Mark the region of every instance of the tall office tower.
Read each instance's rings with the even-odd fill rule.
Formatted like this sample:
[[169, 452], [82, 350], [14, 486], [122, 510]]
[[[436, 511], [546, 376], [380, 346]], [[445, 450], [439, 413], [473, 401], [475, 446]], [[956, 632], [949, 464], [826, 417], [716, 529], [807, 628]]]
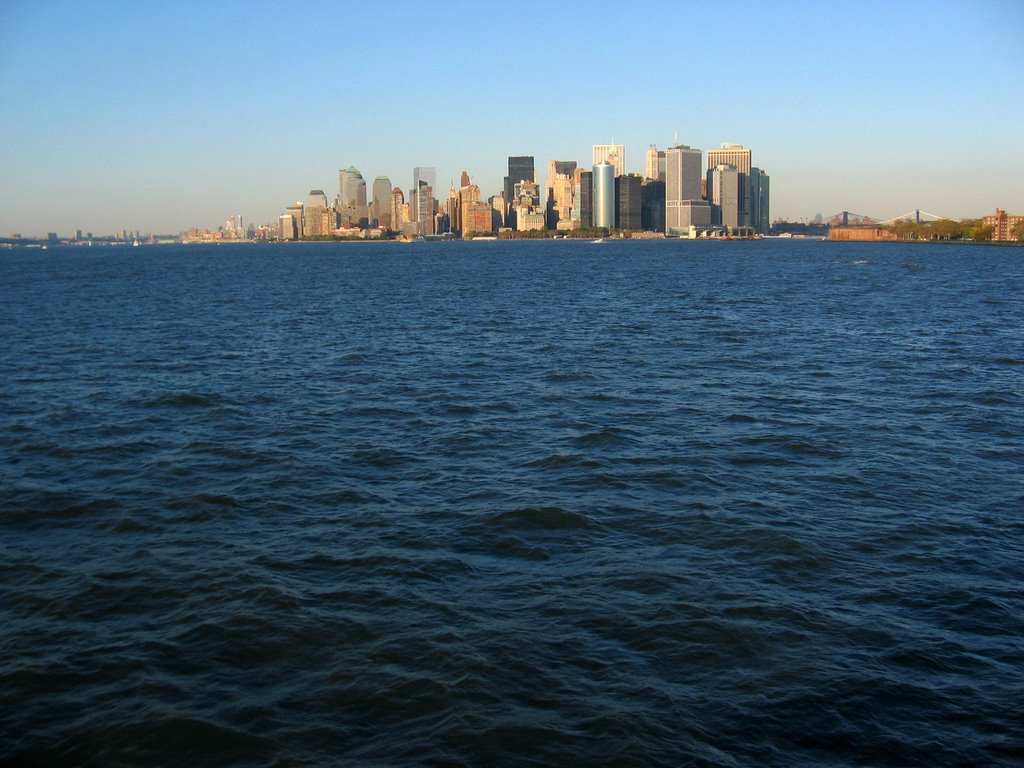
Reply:
[[751, 170], [751, 150], [743, 147], [743, 145], [723, 143], [720, 149], [712, 149], [707, 152], [707, 170], [714, 170], [720, 165], [733, 165], [740, 174], [749, 174]]
[[691, 220], [688, 214], [694, 208], [688, 202], [697, 202], [701, 200], [702, 150], [684, 145], [676, 145], [666, 150], [665, 213], [665, 232], [688, 230], [690, 226], [696, 224], [705, 225], [709, 222]]
[[402, 230], [403, 220], [404, 195], [400, 187], [396, 187], [391, 191], [390, 202], [391, 209], [390, 214], [390, 230], [398, 232]]
[[642, 177], [638, 174], [625, 174], [615, 178], [615, 225], [618, 229], [629, 230], [640, 230], [642, 226], [642, 204], [641, 197]]
[[645, 178], [657, 181], [664, 181], [666, 170], [666, 152], [657, 150], [656, 145], [651, 144], [647, 151], [645, 161]]
[[[460, 213], [460, 223], [456, 230], [461, 233], [471, 231], [489, 231], [491, 223], [490, 215], [488, 211], [486, 226], [481, 229], [479, 209], [475, 209], [476, 220], [470, 222], [467, 215], [473, 205], [481, 202], [481, 195], [480, 188], [475, 184], [467, 184], [455, 193], [458, 199], [457, 206]], [[471, 223], [474, 228], [470, 228]]]
[[714, 225], [733, 228], [741, 226], [740, 209], [740, 199], [741, 193], [740, 180], [741, 174], [735, 166], [727, 164], [721, 164], [711, 171], [710, 200], [712, 211], [712, 221]]
[[303, 235], [303, 205], [300, 200], [293, 205], [286, 208], [286, 213], [292, 217], [294, 222], [295, 237], [300, 240]]
[[306, 204], [303, 208], [303, 237], [323, 235], [327, 233], [322, 230], [322, 215], [328, 207], [326, 194], [321, 190], [311, 190], [308, 196]]
[[603, 162], [593, 165], [593, 227], [613, 228], [615, 224], [615, 183], [614, 166], [607, 162]]
[[339, 171], [339, 197], [342, 205], [355, 207], [367, 205], [367, 195], [366, 184], [360, 172], [353, 165], [348, 168]]
[[738, 171], [738, 204], [737, 221], [736, 225], [723, 223], [722, 226], [749, 226], [753, 223], [751, 219], [751, 213], [748, 206], [750, 195], [748, 186], [752, 165], [752, 151], [738, 144], [723, 143], [719, 150], [708, 150], [707, 172], [709, 197], [711, 193], [711, 185], [710, 181], [716, 168], [721, 165], [731, 165]]
[[516, 184], [523, 181], [535, 181], [534, 156], [508, 156], [508, 174], [504, 179], [504, 195], [506, 202], [510, 205], [514, 205], [515, 189]]
[[488, 202], [491, 204], [493, 210], [492, 215], [492, 229], [496, 230], [501, 227], [505, 226], [507, 206], [507, 202], [502, 192], [489, 198]]
[[412, 203], [414, 208], [413, 220], [417, 223], [418, 233], [423, 235], [434, 234], [434, 200], [432, 187], [424, 180], [420, 179], [418, 183], [418, 188], [414, 191]]
[[437, 188], [436, 171], [435, 167], [415, 167], [413, 170], [413, 189], [418, 190], [421, 181], [426, 183], [432, 190]]
[[593, 172], [578, 169], [578, 183], [576, 193], [576, 208], [581, 228], [589, 229], [594, 227], [593, 192]]
[[390, 215], [391, 209], [391, 196], [392, 186], [388, 177], [384, 176], [379, 176], [374, 179], [372, 186], [372, 202], [370, 216], [377, 222], [377, 226], [386, 227], [383, 220]]
[[[576, 161], [566, 161], [550, 160], [548, 166], [547, 179], [543, 199], [546, 209], [547, 227], [552, 229], [556, 227], [559, 218], [557, 209], [558, 205], [555, 200], [555, 190], [556, 178], [560, 175], [570, 177], [577, 167]], [[567, 218], [569, 209], [571, 205], [571, 200], [565, 208], [566, 213], [561, 218]], [[569, 196], [573, 193], [570, 189]]]
[[462, 229], [462, 217], [461, 196], [459, 191], [452, 187], [449, 192], [446, 208], [448, 219], [448, 232], [461, 233]]
[[296, 239], [295, 222], [293, 218], [290, 214], [286, 213], [280, 216], [278, 222], [278, 238], [282, 240], [292, 240]]
[[466, 184], [458, 193], [464, 206], [471, 202], [481, 202], [481, 194], [479, 186], [475, 184]]
[[414, 183], [410, 200], [410, 220], [417, 222], [419, 234], [434, 234], [434, 204], [433, 191], [436, 187], [436, 169], [432, 167], [414, 167]]
[[470, 182], [470, 178], [467, 171], [463, 170], [461, 174], [460, 183], [460, 188], [464, 187], [469, 186]]
[[748, 202], [747, 209], [749, 213], [749, 223], [759, 234], [767, 234], [770, 226], [769, 195], [769, 175], [757, 167], [751, 168], [746, 187]]
[[595, 166], [606, 161], [614, 167], [614, 175], [619, 176], [626, 172], [624, 144], [611, 144], [593, 145], [593, 163]]
[[666, 186], [664, 181], [645, 179], [641, 187], [641, 228], [646, 231], [661, 232], [666, 231], [665, 220], [666, 209], [665, 190]]
[[[552, 229], [558, 228], [560, 222], [568, 222], [572, 220], [572, 213], [574, 205], [575, 187], [572, 176], [565, 173], [558, 173], [555, 177], [549, 192], [548, 213], [548, 227]], [[569, 226], [565, 223], [562, 227]]]

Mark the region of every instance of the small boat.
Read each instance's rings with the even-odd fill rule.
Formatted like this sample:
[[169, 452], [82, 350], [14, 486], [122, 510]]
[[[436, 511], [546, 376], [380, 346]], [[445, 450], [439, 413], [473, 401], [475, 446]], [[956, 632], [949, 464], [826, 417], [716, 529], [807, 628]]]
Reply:
[[592, 244], [597, 244], [604, 243], [606, 242], [605, 238], [601, 237], [603, 238], [598, 238], [592, 241], [591, 240]]
[[137, 237], [136, 240], [135, 238], [132, 245], [135, 247], [139, 247], [140, 246], [140, 242]]

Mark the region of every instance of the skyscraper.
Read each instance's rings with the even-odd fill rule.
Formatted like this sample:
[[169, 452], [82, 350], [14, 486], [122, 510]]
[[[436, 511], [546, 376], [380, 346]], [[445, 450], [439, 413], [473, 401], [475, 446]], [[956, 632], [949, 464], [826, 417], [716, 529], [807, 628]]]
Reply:
[[657, 150], [656, 145], [651, 144], [647, 151], [645, 161], [645, 178], [657, 181], [664, 181], [666, 172], [666, 152]]
[[641, 196], [642, 178], [639, 174], [625, 174], [615, 178], [615, 226], [620, 229], [627, 230], [640, 230], [642, 226], [642, 200]]
[[390, 199], [391, 203], [390, 227], [391, 231], [402, 231], [402, 227], [404, 223], [402, 214], [404, 206], [404, 195], [400, 187], [396, 187], [392, 190]]
[[712, 221], [715, 225], [732, 228], [743, 225], [740, 214], [740, 205], [741, 193], [740, 180], [741, 174], [735, 166], [722, 163], [711, 171], [711, 181], [709, 195], [712, 208]]
[[751, 172], [748, 178], [747, 188], [749, 219], [750, 226], [754, 227], [758, 233], [767, 234], [770, 226], [769, 187], [769, 175], [757, 167], [751, 168]]
[[414, 167], [413, 172], [414, 182], [409, 201], [410, 205], [410, 220], [417, 222], [419, 234], [434, 234], [434, 191], [436, 187], [436, 167]]
[[615, 224], [615, 181], [614, 168], [609, 162], [601, 162], [593, 165], [593, 227], [613, 228]]
[[594, 227], [593, 196], [593, 172], [577, 169], [576, 176], [578, 180], [577, 184], [575, 210], [579, 219], [581, 228], [588, 229]]
[[665, 227], [667, 233], [678, 232], [688, 230], [691, 225], [705, 226], [710, 223], [710, 215], [706, 217], [698, 214], [698, 220], [694, 221], [691, 215], [695, 208], [699, 209], [703, 203], [701, 199], [702, 150], [684, 145], [676, 145], [666, 150], [665, 213]]
[[322, 215], [328, 207], [326, 194], [321, 190], [311, 190], [308, 196], [306, 205], [302, 209], [303, 218], [302, 231], [304, 237], [324, 235], [329, 233], [323, 231], [322, 222]]
[[437, 188], [436, 177], [436, 168], [432, 167], [415, 167], [413, 170], [413, 190], [419, 189], [421, 181], [425, 182], [433, 190]]
[[593, 145], [593, 163], [595, 166], [606, 161], [614, 167], [614, 176], [618, 176], [626, 173], [625, 155], [624, 144], [607, 144]]
[[512, 206], [515, 195], [515, 184], [524, 181], [535, 182], [534, 156], [508, 156], [508, 174], [504, 179], [504, 198], [508, 204]]
[[647, 179], [642, 182], [641, 193], [642, 208], [641, 217], [642, 230], [656, 232], [666, 232], [665, 218], [666, 214], [665, 182]]
[[372, 187], [372, 203], [370, 216], [376, 221], [377, 225], [383, 228], [389, 228], [390, 224], [392, 184], [387, 176], [379, 176], [374, 179]]
[[367, 206], [366, 184], [361, 174], [353, 165], [348, 168], [339, 171], [339, 196], [341, 205], [354, 207]]
[[740, 174], [749, 174], [752, 166], [751, 150], [737, 144], [723, 143], [719, 149], [708, 150], [707, 157], [707, 170], [713, 170], [720, 165], [733, 165]]
[[749, 226], [753, 224], [749, 207], [750, 199], [749, 179], [752, 167], [752, 151], [738, 144], [723, 143], [718, 150], [708, 150], [708, 196], [712, 195], [711, 182], [714, 172], [719, 166], [726, 165], [734, 167], [738, 174], [737, 180], [738, 198], [736, 220], [736, 224], [721, 222], [721, 226]]
[[570, 180], [568, 191], [564, 188], [565, 184], [558, 185], [558, 177], [562, 177], [563, 182], [572, 175], [577, 166], [576, 161], [566, 161], [550, 160], [548, 166], [548, 171], [544, 201], [546, 205], [547, 226], [552, 229], [556, 227], [558, 220], [569, 218], [569, 211], [572, 205], [572, 195], [573, 191]]

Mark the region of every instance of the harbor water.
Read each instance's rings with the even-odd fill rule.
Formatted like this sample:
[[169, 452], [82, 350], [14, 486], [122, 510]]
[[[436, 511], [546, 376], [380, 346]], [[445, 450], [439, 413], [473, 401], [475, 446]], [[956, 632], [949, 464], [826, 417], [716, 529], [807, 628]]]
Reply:
[[483, 242], [13, 248], [0, 254], [0, 766], [67, 766], [1020, 766], [1024, 737], [1024, 249], [767, 240], [752, 242]]

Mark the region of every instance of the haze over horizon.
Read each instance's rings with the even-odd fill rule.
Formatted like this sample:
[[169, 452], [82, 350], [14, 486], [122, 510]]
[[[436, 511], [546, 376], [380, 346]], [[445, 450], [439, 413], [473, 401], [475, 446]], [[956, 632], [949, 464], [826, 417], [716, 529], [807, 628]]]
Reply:
[[986, 215], [998, 208], [1024, 213], [1024, 51], [1015, 38], [1024, 23], [1024, 7], [1010, 1], [786, 3], [780, 8], [741, 1], [702, 7], [661, 1], [626, 7], [604, 1], [507, 10], [502, 21], [471, 3], [361, 5], [309, 15], [285, 4], [108, 2], [97, 8], [82, 2], [29, 3], [17, 0], [0, 7], [0, 76], [5, 84], [4, 120], [0, 122], [0, 235], [114, 231], [177, 232], [193, 226], [215, 228], [235, 213], [256, 224], [273, 222], [287, 206], [319, 187], [333, 200], [341, 167], [357, 166], [370, 186], [379, 174], [408, 191], [414, 166], [436, 167], [440, 197], [465, 169], [486, 197], [500, 191], [508, 155], [533, 155], [541, 182], [551, 158], [590, 164], [593, 143], [624, 143], [628, 171], [641, 172], [648, 144], [664, 149], [677, 141], [706, 151], [728, 141], [752, 148], [754, 164], [771, 175], [771, 218], [797, 220], [848, 210], [884, 219], [918, 208], [953, 219]]

